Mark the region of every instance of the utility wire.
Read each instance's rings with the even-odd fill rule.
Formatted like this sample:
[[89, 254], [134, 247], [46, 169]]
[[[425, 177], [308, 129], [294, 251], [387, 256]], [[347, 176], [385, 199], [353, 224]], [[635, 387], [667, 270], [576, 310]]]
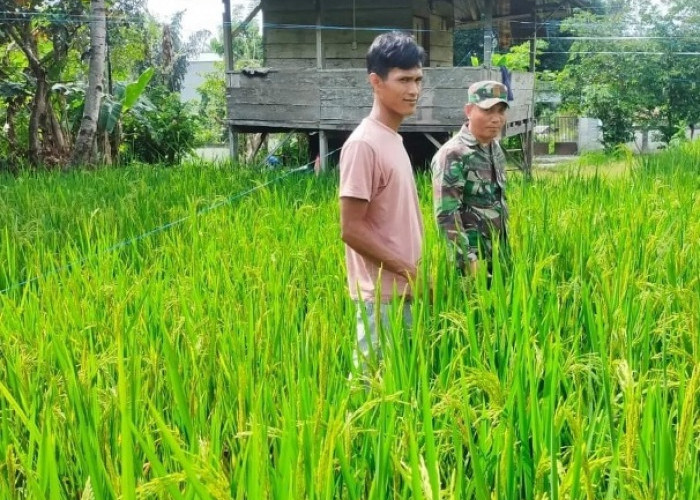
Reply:
[[[25, 21], [35, 19], [43, 19], [58, 24], [73, 24], [81, 22], [89, 22], [95, 18], [91, 13], [75, 14], [56, 12], [34, 12], [0, 11], [0, 20], [4, 22], [13, 21]], [[320, 29], [326, 30], [386, 31], [405, 28], [395, 26], [371, 27], [335, 25], [321, 25]], [[107, 13], [107, 20], [111, 23], [138, 23], [150, 20], [148, 14], [124, 15]], [[261, 27], [272, 29], [303, 29], [316, 30], [320, 28], [317, 24], [276, 23], [264, 22]], [[545, 27], [560, 27], [562, 20], [551, 20], [536, 21], [526, 20], [508, 20], [508, 24], [515, 25]], [[637, 20], [622, 20], [618, 23], [621, 29], [628, 29], [635, 26], [648, 27], [653, 25]], [[696, 16], [675, 16], [669, 20], [679, 22], [685, 21], [693, 23], [700, 19], [700, 15]], [[568, 21], [574, 27], [601, 27], [603, 23], [591, 22], [582, 22]], [[480, 31], [485, 27], [462, 28], [457, 24], [455, 31]], [[228, 26], [238, 26], [241, 21], [233, 21], [222, 24]], [[442, 30], [422, 29], [424, 30], [411, 30], [422, 32], [442, 32]], [[216, 23], [217, 28], [220, 23]]]

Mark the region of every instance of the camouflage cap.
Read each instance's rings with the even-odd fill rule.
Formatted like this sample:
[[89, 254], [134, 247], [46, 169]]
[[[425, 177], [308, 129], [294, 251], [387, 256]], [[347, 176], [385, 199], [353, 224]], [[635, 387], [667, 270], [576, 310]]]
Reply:
[[508, 108], [507, 93], [507, 87], [500, 82], [487, 80], [474, 83], [468, 88], [468, 103], [474, 104], [483, 109], [488, 109], [499, 103], [504, 103]]

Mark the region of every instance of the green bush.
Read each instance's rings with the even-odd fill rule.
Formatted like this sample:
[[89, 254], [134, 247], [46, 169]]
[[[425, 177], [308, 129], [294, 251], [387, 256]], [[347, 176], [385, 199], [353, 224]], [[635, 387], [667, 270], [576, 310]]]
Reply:
[[124, 156], [130, 161], [139, 161], [152, 164], [163, 163], [171, 165], [178, 164], [184, 156], [192, 152], [195, 146], [195, 139], [199, 126], [199, 121], [188, 105], [180, 102], [178, 93], [173, 93], [162, 87], [157, 87], [148, 91], [147, 97], [153, 105], [151, 109], [142, 113], [125, 115], [123, 125], [124, 135], [123, 150]]

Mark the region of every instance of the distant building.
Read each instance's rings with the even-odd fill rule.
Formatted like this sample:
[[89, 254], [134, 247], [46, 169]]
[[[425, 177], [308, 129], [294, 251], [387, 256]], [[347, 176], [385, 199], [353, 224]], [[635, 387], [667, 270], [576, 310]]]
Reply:
[[195, 100], [199, 100], [200, 96], [197, 90], [204, 82], [206, 75], [216, 71], [216, 63], [223, 63], [223, 57], [217, 53], [205, 52], [188, 61], [187, 71], [185, 75], [181, 89], [180, 97], [182, 102]]

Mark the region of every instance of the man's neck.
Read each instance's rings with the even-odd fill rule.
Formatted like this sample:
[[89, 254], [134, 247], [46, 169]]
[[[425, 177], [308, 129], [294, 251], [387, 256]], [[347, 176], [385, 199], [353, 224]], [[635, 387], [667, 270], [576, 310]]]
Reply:
[[388, 112], [375, 102], [370, 113], [369, 117], [373, 119], [378, 121], [388, 127], [397, 132], [403, 121], [403, 117], [402, 116], [391, 113]]

